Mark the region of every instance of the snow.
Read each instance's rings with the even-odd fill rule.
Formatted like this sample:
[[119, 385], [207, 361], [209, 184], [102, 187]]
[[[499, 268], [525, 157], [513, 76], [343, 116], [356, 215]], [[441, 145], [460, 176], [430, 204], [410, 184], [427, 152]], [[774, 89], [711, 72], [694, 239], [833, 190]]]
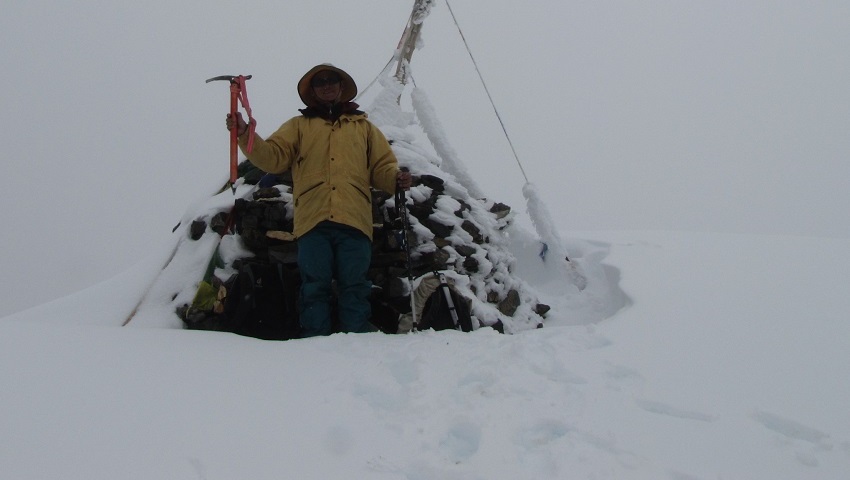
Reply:
[[[550, 209], [573, 209], [566, 193], [525, 183], [526, 212], [517, 210], [498, 222], [485, 214], [489, 194], [503, 185], [475, 185], [449, 138], [424, 90], [413, 87], [410, 112], [397, 107], [405, 87], [387, 77], [367, 110], [391, 141], [401, 164], [418, 173], [446, 178], [446, 192], [471, 204], [464, 217], [482, 227], [490, 241], [475, 254], [483, 274], [454, 278], [461, 293], [473, 297], [489, 287], [518, 288], [524, 302], [511, 320], [479, 298], [472, 310], [482, 325], [504, 319], [508, 336], [483, 325], [473, 332], [421, 332], [407, 335], [349, 334], [273, 343], [226, 333], [183, 330], [175, 307], [190, 302], [215, 248], [228, 260], [248, 254], [235, 238], [206, 234], [194, 242], [185, 235], [193, 219], [209, 219], [253, 191], [249, 184], [201, 199], [189, 206], [174, 233], [123, 274], [72, 295], [0, 319], [0, 463], [5, 479], [324, 479], [347, 478], [417, 480], [538, 479], [846, 479], [850, 470], [850, 330], [847, 267], [850, 263], [850, 239], [657, 230], [567, 232], [570, 226], [553, 220]], [[433, 218], [459, 227], [458, 201], [441, 197]], [[423, 242], [416, 254], [435, 249], [431, 233], [414, 218], [410, 223]], [[553, 307], [539, 329], [530, 308], [538, 300]], [[513, 221], [527, 212], [536, 230], [534, 236]], [[422, 185], [409, 191], [411, 199], [428, 199], [432, 189]], [[453, 241], [470, 242], [470, 234], [457, 227]], [[428, 15], [433, 2], [424, 1], [416, 21]], [[549, 261], [568, 255], [570, 263]]]
[[436, 1], [434, 0], [418, 0], [415, 4], [411, 19], [413, 23], [417, 24], [421, 24], [430, 14], [431, 9]]
[[[567, 235], [551, 218], [535, 186], [526, 184], [529, 212], [550, 249], [545, 262], [540, 255], [544, 241], [513, 223], [514, 212], [500, 221], [486, 214], [487, 200], [474, 199], [455, 176], [441, 169], [442, 153], [453, 151], [440, 130], [431, 108], [405, 114], [395, 101], [404, 88], [386, 78], [371, 108], [404, 166], [445, 178], [446, 191], [470, 204], [464, 219], [477, 222], [490, 242], [479, 247], [480, 275], [451, 274], [459, 291], [474, 300], [487, 287], [517, 288], [523, 297], [520, 309], [509, 319], [480, 297], [472, 306], [480, 328], [473, 332], [429, 332], [401, 335], [365, 334], [270, 342], [223, 333], [183, 330], [175, 308], [191, 301], [215, 248], [228, 260], [249, 254], [235, 237], [220, 238], [209, 230], [196, 241], [186, 235], [193, 219], [209, 219], [252, 193], [253, 186], [242, 184], [193, 203], [170, 238], [124, 274], [82, 292], [0, 319], [0, 464], [9, 479], [109, 479], [342, 478], [426, 480], [461, 479], [584, 479], [845, 478], [850, 466], [849, 322], [848, 239], [660, 231], [591, 232]], [[458, 199], [441, 196], [432, 219], [458, 227]], [[427, 229], [411, 218], [422, 252], [436, 248]], [[581, 289], [573, 271], [550, 259], [560, 250], [569, 252], [569, 265], [581, 270]], [[553, 307], [539, 329], [531, 308], [538, 300]], [[424, 185], [411, 189], [410, 198], [426, 199], [432, 191]], [[471, 236], [459, 227], [450, 239], [469, 244]], [[506, 336], [486, 326], [499, 319], [505, 322]]]
[[[121, 276], [76, 294], [0, 320], [0, 432], [0, 459], [6, 479], [108, 479], [343, 478], [398, 479], [714, 479], [719, 478], [844, 479], [850, 469], [849, 361], [848, 240], [842, 239], [649, 231], [575, 233], [564, 240], [578, 257], [600, 265], [623, 307], [609, 318], [588, 324], [571, 325], [571, 311], [559, 309], [559, 298], [544, 297], [559, 311], [543, 328], [506, 336], [485, 328], [472, 333], [430, 332], [405, 335], [352, 334], [283, 342], [268, 342], [223, 333], [119, 326], [157, 272], [148, 259]], [[535, 287], [546, 292], [545, 278], [537, 278]]]

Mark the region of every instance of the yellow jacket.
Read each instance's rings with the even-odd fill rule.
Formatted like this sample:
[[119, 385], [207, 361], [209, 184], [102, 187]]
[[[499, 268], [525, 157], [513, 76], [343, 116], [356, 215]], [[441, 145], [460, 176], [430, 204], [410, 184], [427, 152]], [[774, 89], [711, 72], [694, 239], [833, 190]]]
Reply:
[[318, 117], [297, 116], [289, 120], [265, 140], [255, 135], [252, 152], [246, 152], [248, 134], [239, 137], [239, 144], [242, 151], [255, 166], [269, 173], [281, 173], [291, 169], [294, 183], [294, 235], [299, 237], [307, 233], [319, 223], [326, 220], [351, 226], [361, 231], [371, 239], [373, 224], [370, 186], [391, 193], [395, 193], [398, 162], [382, 132], [368, 120], [365, 112], [342, 114], [335, 122]]

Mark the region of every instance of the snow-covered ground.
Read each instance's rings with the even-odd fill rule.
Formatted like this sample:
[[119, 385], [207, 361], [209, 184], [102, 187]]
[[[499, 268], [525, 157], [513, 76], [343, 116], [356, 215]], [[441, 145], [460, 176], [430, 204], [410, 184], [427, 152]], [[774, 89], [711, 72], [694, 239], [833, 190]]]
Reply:
[[[522, 187], [531, 222], [558, 258], [562, 247], [587, 278], [582, 291], [559, 270], [541, 266], [537, 239], [518, 227], [496, 243], [494, 258], [514, 265], [515, 278], [552, 308], [544, 327], [503, 336], [486, 327], [471, 333], [359, 334], [276, 342], [180, 328], [174, 305], [189, 298], [218, 238], [206, 235], [190, 248], [179, 248], [174, 235], [160, 245], [143, 245], [173, 219], [176, 190], [214, 183], [213, 160], [224, 149], [222, 125], [221, 91], [196, 87], [204, 77], [247, 69], [258, 75], [250, 87], [263, 134], [268, 134], [299, 102], [279, 92], [318, 60], [349, 64], [362, 85], [383, 62], [363, 36], [393, 31], [374, 45], [396, 41], [396, 2], [383, 2], [380, 14], [339, 2], [317, 11], [313, 2], [294, 2], [281, 19], [270, 5], [244, 11], [254, 45], [286, 45], [315, 33], [315, 25], [368, 25], [346, 31], [350, 41], [326, 40], [270, 58], [268, 48], [246, 49], [210, 25], [233, 25], [232, 11], [211, 9], [200, 17], [195, 6], [74, 5], [70, 10], [22, 1], [3, 26], [13, 55], [0, 61], [28, 80], [9, 90], [7, 125], [7, 198], [23, 199], [4, 210], [5, 303], [14, 314], [0, 320], [0, 478], [20, 480], [171, 479], [175, 480], [286, 479], [470, 480], [498, 479], [837, 480], [850, 478], [850, 240], [846, 233], [846, 63], [843, 50], [845, 2], [826, 2], [816, 8], [797, 2], [658, 5], [553, 2], [523, 5], [523, 15], [476, 0], [459, 7], [505, 112], [540, 190]], [[374, 101], [370, 113], [396, 142], [402, 163], [447, 173], [473, 198], [492, 193], [522, 215], [516, 171], [505, 164], [504, 146], [475, 134], [486, 129], [471, 91], [478, 83], [459, 81], [459, 65], [439, 46], [457, 36], [446, 9], [425, 36], [439, 54], [417, 56], [416, 77], [434, 96], [435, 106], [418, 86], [409, 100], [430, 147], [405, 143], [413, 113], [384, 108], [393, 103]], [[97, 268], [91, 257], [137, 264], [118, 276], [67, 297], [18, 312], [38, 295], [83, 284]], [[557, 87], [566, 108], [541, 108], [526, 93], [529, 79]], [[92, 142], [90, 122], [80, 122], [79, 92], [94, 88], [84, 111], [112, 126], [108, 136]], [[182, 223], [233, 203], [229, 193], [191, 206]], [[505, 35], [505, 24], [515, 31], [557, 32], [544, 46], [536, 35]], [[73, 199], [82, 209], [58, 215], [56, 198]], [[697, 227], [713, 231], [771, 232], [767, 235], [682, 232]], [[604, 232], [572, 232], [574, 225], [612, 227]], [[84, 215], [99, 209], [120, 211], [123, 218]], [[82, 235], [96, 217], [101, 238]], [[137, 68], [115, 69], [131, 51]], [[169, 88], [162, 90], [162, 71], [171, 71]], [[466, 170], [470, 151], [478, 168]], [[47, 131], [55, 142], [32, 136]]]
[[150, 260], [116, 278], [72, 296], [0, 319], [0, 464], [5, 479], [335, 479], [346, 478], [426, 480], [463, 479], [846, 479], [850, 470], [850, 321], [849, 239], [839, 239], [649, 231], [572, 233], [565, 243], [573, 256], [602, 267], [592, 275], [602, 275], [615, 287], [607, 301], [621, 302], [623, 308], [605, 321], [576, 324], [543, 275], [532, 280], [554, 308], [545, 328], [504, 336], [486, 328], [469, 334], [445, 331], [395, 336], [379, 334], [342, 335], [284, 342], [269, 342], [220, 333], [161, 328], [119, 328], [158, 270]]

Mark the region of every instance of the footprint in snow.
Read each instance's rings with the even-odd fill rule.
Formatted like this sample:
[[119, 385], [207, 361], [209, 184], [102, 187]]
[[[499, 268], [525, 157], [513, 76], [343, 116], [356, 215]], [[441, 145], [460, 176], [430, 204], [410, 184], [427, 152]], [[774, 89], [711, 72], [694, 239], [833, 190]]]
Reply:
[[563, 422], [553, 420], [551, 421], [543, 421], [531, 427], [523, 429], [515, 436], [514, 443], [527, 449], [532, 450], [551, 443], [567, 435], [572, 429]]
[[830, 440], [830, 435], [816, 429], [777, 415], [762, 411], [757, 410], [751, 415], [753, 419], [767, 428], [792, 439], [806, 441], [826, 449], [832, 449], [832, 443]]
[[498, 385], [499, 379], [498, 375], [493, 372], [486, 369], [480, 369], [469, 373], [460, 378], [457, 383], [458, 390], [465, 394], [474, 393], [481, 396], [488, 397], [494, 396], [494, 386]]
[[808, 442], [813, 447], [806, 450], [797, 449], [794, 454], [796, 459], [805, 466], [817, 467], [819, 463], [816, 453], [833, 450], [833, 443], [829, 434], [787, 418], [767, 412], [758, 410], [750, 415], [757, 422], [768, 429], [783, 436], [795, 449], [800, 446], [793, 441], [801, 441]]
[[638, 371], [628, 367], [620, 365], [609, 364], [606, 371], [608, 381], [607, 386], [612, 389], [618, 391], [628, 388], [640, 388], [645, 384], [646, 380]]
[[417, 364], [409, 358], [399, 355], [390, 358], [387, 365], [391, 375], [401, 385], [408, 385], [418, 380], [420, 375], [419, 368]]
[[460, 421], [450, 428], [443, 437], [440, 442], [440, 449], [451, 460], [456, 463], [460, 463], [470, 458], [478, 452], [480, 444], [482, 432], [480, 426], [469, 421]]
[[561, 467], [563, 461], [562, 454], [575, 444], [562, 443], [564, 438], [574, 432], [570, 426], [558, 420], [542, 420], [530, 426], [522, 428], [514, 435], [513, 442], [519, 447], [516, 452], [518, 461], [524, 471], [528, 472], [530, 478], [563, 478]]
[[637, 399], [635, 402], [640, 408], [648, 412], [658, 414], [684, 419], [701, 421], [706, 422], [712, 422], [715, 418], [711, 415], [689, 410], [680, 409], [664, 403], [655, 401]]
[[393, 411], [397, 411], [403, 408], [407, 403], [407, 395], [400, 389], [393, 389], [389, 390], [376, 385], [356, 384], [351, 387], [351, 396], [364, 400], [372, 410]]

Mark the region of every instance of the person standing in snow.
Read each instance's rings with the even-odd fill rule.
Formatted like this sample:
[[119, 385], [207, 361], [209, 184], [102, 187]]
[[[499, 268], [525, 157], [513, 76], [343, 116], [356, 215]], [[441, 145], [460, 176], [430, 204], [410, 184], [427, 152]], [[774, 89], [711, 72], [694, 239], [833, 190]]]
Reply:
[[291, 169], [293, 178], [294, 230], [298, 247], [298, 261], [302, 282], [300, 294], [300, 319], [305, 337], [331, 334], [332, 280], [337, 282], [340, 329], [345, 332], [368, 332], [376, 330], [369, 322], [371, 311], [369, 300], [371, 284], [366, 275], [371, 261], [372, 211], [370, 187], [392, 193], [398, 188], [407, 189], [411, 186], [411, 174], [399, 170], [398, 163], [385, 136], [371, 123], [353, 100], [357, 93], [356, 83], [348, 73], [330, 64], [321, 64], [310, 69], [297, 84], [298, 93], [307, 108], [299, 110], [301, 115], [291, 118], [265, 140], [255, 135], [252, 152], [247, 152], [248, 125], [238, 112], [234, 119], [228, 113], [226, 123], [228, 129], [237, 128], [240, 149], [255, 166], [269, 173], [281, 173]]

